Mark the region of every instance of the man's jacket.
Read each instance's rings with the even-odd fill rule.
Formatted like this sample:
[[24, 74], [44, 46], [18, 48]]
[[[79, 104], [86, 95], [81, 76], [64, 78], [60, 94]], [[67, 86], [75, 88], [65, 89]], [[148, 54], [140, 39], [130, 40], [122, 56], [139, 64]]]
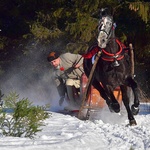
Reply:
[[[58, 91], [60, 96], [63, 96], [64, 94], [63, 88], [65, 91], [65, 86], [64, 84], [65, 80], [70, 78], [71, 79], [79, 79], [80, 81], [81, 75], [82, 75], [84, 71], [83, 70], [83, 59], [81, 55], [77, 54], [66, 53], [61, 55], [60, 56], [60, 66], [56, 68], [54, 68], [54, 76]], [[81, 67], [77, 68], [73, 67], [77, 65], [77, 64]]]

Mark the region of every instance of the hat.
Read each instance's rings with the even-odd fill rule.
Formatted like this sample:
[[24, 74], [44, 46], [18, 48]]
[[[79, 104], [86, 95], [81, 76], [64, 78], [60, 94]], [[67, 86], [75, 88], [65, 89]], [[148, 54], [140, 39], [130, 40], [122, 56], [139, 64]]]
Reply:
[[48, 61], [50, 62], [58, 58], [59, 57], [59, 53], [55, 52], [50, 52], [47, 58]]

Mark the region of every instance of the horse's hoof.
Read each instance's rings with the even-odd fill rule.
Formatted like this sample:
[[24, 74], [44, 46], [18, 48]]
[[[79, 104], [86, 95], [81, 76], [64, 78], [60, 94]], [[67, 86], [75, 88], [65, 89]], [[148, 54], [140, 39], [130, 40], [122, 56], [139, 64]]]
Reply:
[[129, 123], [130, 126], [134, 126], [137, 125], [136, 121], [134, 120], [130, 120]]
[[131, 110], [133, 114], [133, 115], [137, 115], [139, 112], [139, 107], [135, 107], [134, 105], [131, 106]]
[[120, 105], [117, 103], [111, 103], [108, 105], [110, 112], [116, 112], [116, 113], [120, 112]]
[[112, 109], [115, 110], [113, 111], [117, 113], [120, 112], [120, 107], [119, 103], [112, 103]]

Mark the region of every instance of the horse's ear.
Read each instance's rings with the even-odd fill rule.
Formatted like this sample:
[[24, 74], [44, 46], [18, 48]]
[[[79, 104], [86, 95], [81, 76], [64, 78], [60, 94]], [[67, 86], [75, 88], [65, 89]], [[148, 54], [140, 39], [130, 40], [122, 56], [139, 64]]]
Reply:
[[113, 8], [111, 7], [104, 7], [106, 8], [101, 8], [100, 11], [100, 19], [104, 16], [110, 15], [108, 16], [113, 16]]
[[101, 8], [100, 11], [100, 19], [104, 16], [110, 15], [111, 17], [113, 15], [113, 11], [112, 7], [108, 8], [108, 7], [104, 8]]
[[100, 11], [100, 19], [104, 16], [108, 15], [108, 8], [101, 8]]

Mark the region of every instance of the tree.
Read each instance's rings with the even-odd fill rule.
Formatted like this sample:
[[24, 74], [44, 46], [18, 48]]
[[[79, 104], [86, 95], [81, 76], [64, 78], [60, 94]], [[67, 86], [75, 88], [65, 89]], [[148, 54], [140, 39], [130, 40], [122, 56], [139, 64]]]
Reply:
[[[116, 36], [123, 42], [127, 45], [131, 42], [133, 43], [135, 50], [135, 58], [138, 63], [142, 63], [149, 64], [150, 52], [149, 54], [150, 47], [149, 43], [150, 37], [150, 19], [149, 15], [150, 9], [150, 3], [142, 0], [100, 0], [102, 1], [94, 0], [49, 0], [8, 0], [0, 1], [0, 27], [1, 31], [0, 40], [0, 75], [4, 75], [11, 63], [17, 62], [22, 59], [22, 55], [29, 59], [39, 51], [43, 54], [42, 59], [30, 67], [31, 72], [37, 68], [39, 69], [35, 70], [39, 73], [42, 68], [41, 64], [45, 64], [44, 57], [50, 49], [63, 52], [69, 51], [75, 53], [85, 53], [89, 46], [95, 42], [97, 37], [97, 29], [99, 18], [99, 12], [100, 8], [108, 7], [112, 9], [114, 19], [117, 24], [116, 32]], [[23, 69], [23, 67], [19, 65], [19, 69]], [[30, 45], [28, 47], [25, 45]], [[43, 63], [38, 63], [41, 61]]]
[[[43, 129], [40, 129], [40, 127], [44, 125], [43, 121], [50, 116], [49, 115], [49, 114], [45, 112], [43, 107], [39, 106], [33, 106], [31, 102], [28, 99], [28, 98], [19, 99], [19, 95], [16, 94], [16, 92], [12, 92], [4, 98], [4, 107], [0, 108], [0, 130], [1, 130], [3, 135], [9, 136], [20, 137], [26, 137], [33, 138], [35, 134]], [[9, 111], [10, 108], [11, 112], [12, 113], [7, 114]]]

